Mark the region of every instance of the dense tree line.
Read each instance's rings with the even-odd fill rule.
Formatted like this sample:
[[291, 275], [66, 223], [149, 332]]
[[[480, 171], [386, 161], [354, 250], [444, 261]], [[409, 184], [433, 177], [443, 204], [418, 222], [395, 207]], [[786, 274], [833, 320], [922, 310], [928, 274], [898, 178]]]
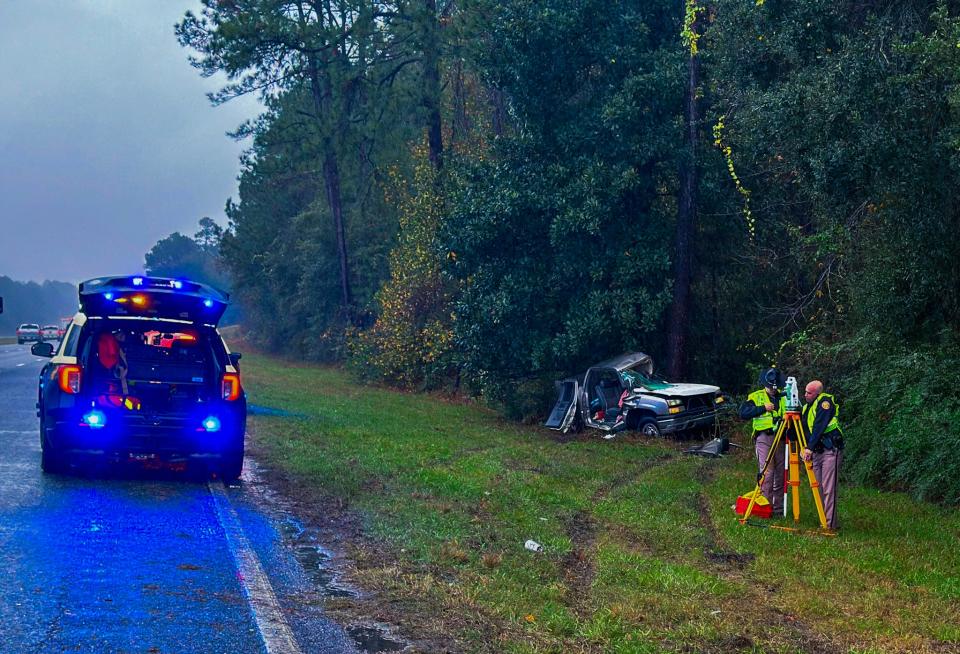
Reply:
[[0, 336], [10, 336], [14, 334], [18, 326], [23, 323], [34, 323], [42, 325], [58, 325], [61, 317], [72, 316], [76, 312], [78, 305], [78, 290], [75, 285], [63, 282], [45, 281], [41, 283], [16, 281], [6, 276], [0, 276], [0, 296], [4, 301], [4, 313], [0, 315]]
[[949, 502], [960, 502], [960, 465], [949, 458], [960, 417], [960, 398], [942, 390], [960, 356], [960, 208], [954, 198], [960, 171], [960, 3], [880, 0], [641, 0], [613, 3], [597, 0], [205, 0], [200, 14], [187, 14], [176, 32], [203, 73], [225, 72], [231, 81], [212, 101], [258, 93], [268, 110], [237, 132], [253, 138], [219, 249], [253, 331], [266, 345], [348, 363], [362, 374], [410, 387], [453, 387], [484, 396], [518, 418], [548, 410], [553, 380], [612, 354], [635, 348], [650, 352], [672, 376], [710, 380], [736, 392], [748, 389], [761, 368], [774, 362], [804, 378], [820, 376], [841, 398], [854, 476]]

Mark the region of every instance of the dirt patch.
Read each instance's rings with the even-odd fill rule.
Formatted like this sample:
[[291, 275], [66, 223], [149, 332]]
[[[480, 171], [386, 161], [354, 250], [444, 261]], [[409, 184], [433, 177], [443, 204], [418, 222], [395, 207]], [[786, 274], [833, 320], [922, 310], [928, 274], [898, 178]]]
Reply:
[[[571, 550], [560, 560], [568, 590], [566, 604], [582, 619], [587, 619], [592, 613], [593, 609], [590, 603], [590, 592], [596, 573], [597, 522], [588, 509], [583, 509], [573, 514], [566, 524], [566, 532], [572, 544]], [[641, 463], [598, 488], [592, 496], [589, 506], [593, 506], [615, 490], [637, 479], [650, 470], [675, 458], [671, 453], [665, 453]]]
[[784, 627], [787, 632], [791, 634], [790, 644], [799, 651], [810, 654], [839, 654], [846, 650], [817, 635], [806, 623], [793, 616], [771, 609], [770, 613], [775, 616], [780, 626]]
[[[697, 503], [699, 519], [705, 535], [703, 548], [706, 559], [712, 563], [721, 567], [741, 571], [754, 561], [755, 555], [751, 553], [739, 553], [731, 549], [725, 541], [713, 521], [709, 502], [705, 492], [701, 489], [697, 495]], [[712, 465], [710, 461], [704, 461], [698, 468], [698, 480], [703, 487], [708, 486], [716, 476], [716, 466]]]
[[567, 597], [570, 608], [581, 618], [587, 618], [591, 612], [589, 601], [590, 591], [595, 575], [596, 523], [593, 517], [586, 511], [577, 511], [568, 522], [566, 530], [572, 544], [571, 551], [563, 557], [561, 564], [563, 568], [566, 584], [569, 590]]

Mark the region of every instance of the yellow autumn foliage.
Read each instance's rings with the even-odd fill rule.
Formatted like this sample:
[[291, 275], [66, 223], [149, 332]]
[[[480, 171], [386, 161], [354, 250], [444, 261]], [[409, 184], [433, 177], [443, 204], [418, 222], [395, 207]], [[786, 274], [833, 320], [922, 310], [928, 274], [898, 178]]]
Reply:
[[428, 160], [426, 144], [419, 144], [413, 151], [415, 164], [413, 180], [408, 183], [397, 169], [391, 169], [384, 190], [387, 201], [398, 207], [399, 229], [397, 243], [390, 255], [390, 277], [382, 286], [376, 297], [380, 309], [375, 325], [351, 338], [351, 363], [366, 375], [405, 387], [413, 387], [437, 383], [446, 372], [446, 359], [452, 347], [452, 315], [449, 288], [441, 273], [441, 262], [435, 248], [437, 234], [443, 215], [443, 198], [438, 186], [437, 173]]

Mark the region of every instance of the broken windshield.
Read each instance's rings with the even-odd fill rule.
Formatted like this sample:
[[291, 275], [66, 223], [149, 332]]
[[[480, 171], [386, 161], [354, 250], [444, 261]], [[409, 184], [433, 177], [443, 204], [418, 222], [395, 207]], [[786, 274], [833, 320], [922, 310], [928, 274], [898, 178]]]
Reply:
[[628, 388], [634, 388], [643, 387], [649, 390], [663, 390], [670, 387], [669, 383], [662, 379], [660, 379], [655, 376], [647, 376], [633, 369], [628, 369], [620, 372], [624, 385]]

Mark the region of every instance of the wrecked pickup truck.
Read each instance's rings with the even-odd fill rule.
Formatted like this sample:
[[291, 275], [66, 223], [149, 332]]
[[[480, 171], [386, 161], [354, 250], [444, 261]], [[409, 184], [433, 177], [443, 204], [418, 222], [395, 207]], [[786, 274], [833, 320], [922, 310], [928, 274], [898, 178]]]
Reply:
[[584, 426], [607, 432], [606, 439], [623, 430], [637, 430], [649, 438], [714, 426], [719, 413], [729, 404], [718, 387], [710, 385], [667, 382], [654, 375], [652, 358], [642, 353], [628, 353], [589, 368], [583, 375], [557, 381], [559, 398], [544, 426], [566, 433], [571, 430], [577, 431]]

